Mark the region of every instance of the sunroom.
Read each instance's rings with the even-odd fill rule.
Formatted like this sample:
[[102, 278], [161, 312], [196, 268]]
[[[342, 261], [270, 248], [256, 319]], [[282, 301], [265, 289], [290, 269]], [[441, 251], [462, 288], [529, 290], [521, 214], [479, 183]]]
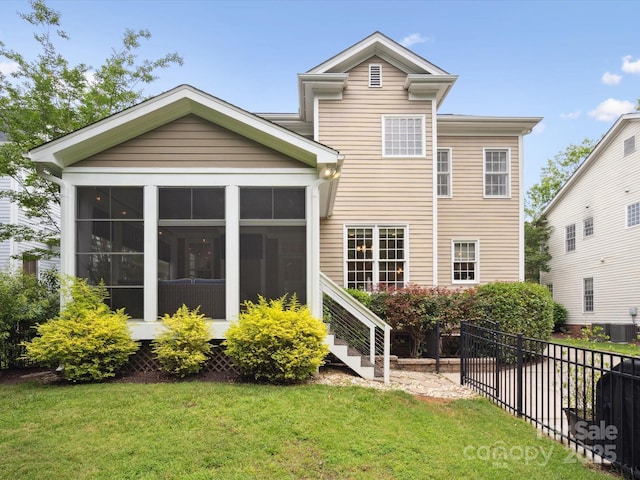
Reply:
[[44, 176], [61, 186], [61, 272], [87, 279], [93, 284], [103, 281], [110, 293], [109, 303], [113, 309], [125, 307], [135, 339], [154, 339], [159, 326], [158, 317], [175, 311], [183, 303], [202, 312], [210, 320], [213, 338], [223, 338], [229, 321], [237, 317], [244, 301], [295, 294], [300, 302], [308, 304], [316, 316], [322, 316], [319, 262], [319, 220], [330, 213], [341, 161], [338, 152], [188, 86], [181, 86], [97, 123], [32, 150], [29, 154]]

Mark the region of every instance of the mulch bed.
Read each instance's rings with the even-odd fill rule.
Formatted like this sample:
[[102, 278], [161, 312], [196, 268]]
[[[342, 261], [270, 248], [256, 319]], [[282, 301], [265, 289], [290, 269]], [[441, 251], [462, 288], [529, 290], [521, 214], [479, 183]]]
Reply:
[[[160, 371], [147, 371], [143, 372], [124, 372], [113, 378], [106, 380], [106, 382], [115, 383], [170, 383], [191, 381], [214, 382], [221, 382], [232, 383], [241, 381], [239, 375], [233, 372], [205, 372], [184, 378], [175, 377]], [[67, 382], [58, 374], [53, 369], [33, 368], [27, 369], [16, 369], [0, 370], [0, 384], [12, 385], [30, 382], [34, 383], [49, 384], [66, 384]]]

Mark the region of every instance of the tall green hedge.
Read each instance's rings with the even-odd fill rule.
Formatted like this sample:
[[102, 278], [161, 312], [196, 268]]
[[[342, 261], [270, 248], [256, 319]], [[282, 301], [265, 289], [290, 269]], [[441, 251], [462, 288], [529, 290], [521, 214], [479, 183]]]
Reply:
[[512, 334], [521, 333], [526, 337], [543, 340], [549, 340], [553, 331], [554, 319], [554, 302], [548, 289], [541, 285], [529, 282], [495, 282], [479, 286], [475, 298], [475, 311], [477, 317], [484, 319], [498, 322], [501, 330]]

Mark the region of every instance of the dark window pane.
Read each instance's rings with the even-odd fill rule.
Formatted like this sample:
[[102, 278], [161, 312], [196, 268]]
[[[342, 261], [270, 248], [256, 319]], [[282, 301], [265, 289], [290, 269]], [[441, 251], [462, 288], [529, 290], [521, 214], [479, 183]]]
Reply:
[[140, 187], [111, 187], [111, 218], [126, 219], [143, 219], [143, 189]]
[[110, 216], [110, 203], [109, 188], [93, 187], [77, 187], [77, 219], [108, 219]]
[[225, 219], [225, 190], [222, 188], [194, 188], [192, 197], [193, 199], [193, 205], [192, 210], [194, 219]]
[[278, 219], [305, 219], [305, 188], [274, 188], [274, 213], [273, 218]]
[[273, 219], [272, 214], [273, 210], [272, 205], [272, 197], [273, 189], [271, 188], [257, 187], [244, 187], [240, 189], [240, 219]]
[[124, 255], [112, 255], [111, 260], [111, 264], [112, 272], [111, 277], [113, 282], [112, 285], [131, 286], [142, 286], [144, 282], [144, 254], [126, 254]]
[[92, 285], [96, 285], [103, 281], [107, 285], [111, 284], [111, 254], [77, 254], [77, 277], [87, 279], [88, 283]]
[[191, 218], [191, 192], [189, 188], [159, 188], [159, 219], [187, 219]]
[[131, 317], [139, 319], [143, 318], [144, 312], [144, 292], [143, 288], [110, 288], [108, 289], [110, 297], [105, 301], [113, 311], [121, 308], [125, 308], [125, 313]]

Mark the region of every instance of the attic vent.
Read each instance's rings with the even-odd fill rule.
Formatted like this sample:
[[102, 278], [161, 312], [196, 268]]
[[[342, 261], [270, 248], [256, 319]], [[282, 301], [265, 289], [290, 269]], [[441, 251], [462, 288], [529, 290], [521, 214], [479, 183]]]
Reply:
[[624, 156], [626, 156], [634, 152], [635, 150], [635, 136], [632, 136], [624, 141]]
[[378, 64], [369, 64], [369, 87], [382, 87], [382, 65]]

